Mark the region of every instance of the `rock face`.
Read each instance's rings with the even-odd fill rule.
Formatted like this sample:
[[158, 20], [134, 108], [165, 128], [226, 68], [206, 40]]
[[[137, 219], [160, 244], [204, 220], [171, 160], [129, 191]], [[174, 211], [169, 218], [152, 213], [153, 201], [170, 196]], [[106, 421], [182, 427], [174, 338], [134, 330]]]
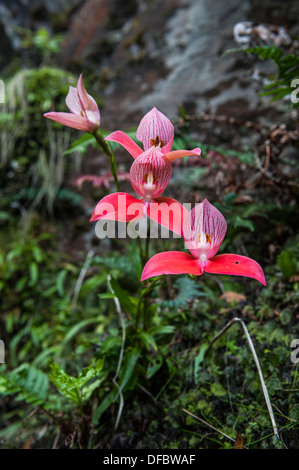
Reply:
[[95, 90], [104, 97], [103, 119], [110, 123], [108, 127], [137, 125], [143, 113], [156, 106], [170, 117], [178, 116], [179, 107], [184, 106], [187, 112], [194, 114], [204, 112], [230, 115], [247, 118], [253, 116], [256, 108], [262, 103], [256, 94], [261, 85], [252, 79], [252, 72], [257, 60], [244, 59], [238, 54], [222, 55], [226, 50], [237, 46], [233, 36], [234, 24], [244, 21], [271, 23], [290, 28], [298, 34], [298, 2], [269, 0], [262, 2], [255, 0], [216, 0], [212, 2], [207, 0], [85, 0], [53, 0], [49, 3], [45, 0], [4, 0], [0, 5], [0, 33], [2, 37], [0, 53], [0, 64], [5, 62], [2, 54], [9, 56], [19, 48], [19, 38], [14, 26], [34, 29], [45, 25], [54, 32], [65, 31], [65, 38], [58, 64], [77, 73], [82, 71], [91, 78]]
[[[234, 46], [232, 33], [234, 24], [241, 18], [246, 18], [249, 8], [249, 1], [240, 2], [233, 0], [229, 2], [216, 1], [212, 4], [207, 0], [193, 2], [189, 0], [180, 5], [165, 24], [165, 31], [162, 46], [149, 52], [150, 59], [161, 61], [168, 72], [165, 76], [158, 79], [151, 90], [144, 90], [140, 99], [140, 103], [126, 103], [126, 106], [137, 110], [138, 106], [144, 111], [156, 103], [170, 115], [175, 115], [180, 105], [186, 105], [195, 113], [203, 110], [215, 112], [222, 103], [227, 101], [244, 99], [244, 88], [248, 86], [245, 78], [241, 82], [239, 71], [232, 70], [237, 59], [231, 55], [221, 59], [221, 54], [227, 49]], [[253, 94], [248, 99], [254, 100]]]
[[211, 113], [231, 114], [236, 117], [252, 117], [257, 106], [261, 102], [257, 94], [261, 84], [251, 78], [254, 61], [241, 59], [239, 54], [222, 55], [226, 50], [237, 46], [233, 34], [234, 25], [243, 20], [273, 22], [279, 25], [296, 27], [292, 15], [287, 14], [287, 4], [290, 11], [296, 12], [295, 2], [266, 1], [262, 6], [251, 0], [207, 1], [175, 0], [129, 1], [125, 14], [121, 15], [123, 1], [89, 0], [75, 13], [66, 38], [63, 59], [71, 64], [74, 60], [88, 70], [92, 67], [99, 82], [99, 89], [104, 99], [105, 115], [111, 126], [135, 124], [145, 112], [156, 106], [169, 116], [177, 116], [179, 107], [183, 105], [187, 111], [195, 114], [203, 111]]

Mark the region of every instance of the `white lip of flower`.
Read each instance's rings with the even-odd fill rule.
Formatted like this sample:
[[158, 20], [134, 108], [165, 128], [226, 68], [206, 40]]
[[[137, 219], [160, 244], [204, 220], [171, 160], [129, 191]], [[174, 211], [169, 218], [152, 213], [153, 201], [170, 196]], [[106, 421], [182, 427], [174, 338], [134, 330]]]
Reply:
[[144, 177], [145, 184], [144, 182], [145, 198], [144, 196], [145, 201], [149, 202], [151, 201], [153, 192], [155, 191], [157, 179], [155, 175], [154, 175], [152, 171], [149, 171]]
[[196, 247], [199, 251], [199, 259], [201, 262], [205, 262], [208, 258], [207, 254], [211, 247], [211, 238], [209, 234], [201, 233], [200, 233], [196, 240]]

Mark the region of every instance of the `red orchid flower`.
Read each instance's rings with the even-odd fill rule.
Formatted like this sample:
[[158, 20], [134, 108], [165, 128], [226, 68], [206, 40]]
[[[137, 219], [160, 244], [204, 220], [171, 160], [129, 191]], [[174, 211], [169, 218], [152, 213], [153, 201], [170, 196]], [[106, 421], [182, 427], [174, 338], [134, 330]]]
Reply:
[[188, 211], [177, 201], [168, 197], [160, 197], [169, 182], [172, 171], [171, 161], [189, 155], [200, 155], [202, 151], [198, 148], [191, 151], [185, 150], [171, 151], [174, 135], [174, 126], [168, 118], [155, 107], [143, 117], [138, 127], [136, 137], [143, 143], [144, 151], [128, 135], [121, 131], [117, 131], [109, 135], [105, 140], [117, 142], [123, 146], [132, 156], [135, 160], [131, 167], [130, 174], [130, 181], [137, 194], [143, 199], [138, 199], [125, 193], [114, 193], [103, 198], [97, 205], [90, 220], [94, 221], [102, 218], [128, 222], [132, 220], [137, 220], [147, 214], [153, 220], [176, 233], [182, 236], [182, 221]]
[[92, 96], [87, 93], [84, 87], [82, 73], [78, 79], [77, 88], [70, 86], [65, 101], [71, 113], [59, 112], [49, 112], [43, 115], [45, 117], [72, 128], [88, 132], [94, 132], [100, 125], [100, 112], [96, 102]]
[[177, 159], [185, 156], [194, 155], [200, 156], [201, 152], [200, 148], [196, 148], [190, 151], [186, 150], [181, 150], [171, 151], [174, 137], [174, 126], [168, 118], [155, 107], [143, 117], [137, 129], [136, 138], [143, 143], [143, 149], [137, 144], [126, 134], [122, 131], [115, 131], [105, 138], [105, 140], [117, 142], [123, 146], [132, 156], [135, 159], [145, 151], [146, 151], [155, 146], [170, 162]]
[[94, 221], [102, 219], [115, 220], [125, 222], [135, 221], [146, 215], [163, 226], [182, 236], [182, 222], [188, 211], [177, 201], [169, 197], [160, 197], [166, 187], [170, 179], [172, 171], [172, 166], [166, 155], [161, 152], [157, 147], [153, 146], [146, 151], [139, 155], [133, 163], [130, 172], [130, 181], [136, 192], [142, 198], [139, 199], [126, 193], [119, 192], [107, 195], [97, 204], [90, 220]]
[[143, 269], [141, 282], [151, 277], [166, 274], [184, 274], [200, 275], [204, 273], [227, 274], [243, 276], [253, 278], [266, 285], [264, 274], [260, 265], [254, 260], [244, 256], [233, 254], [224, 254], [215, 256], [225, 236], [227, 225], [226, 221], [222, 214], [206, 199], [202, 203], [198, 204], [184, 219], [182, 231], [186, 246], [189, 250], [191, 254], [184, 252], [172, 251], [159, 253], [150, 258]]

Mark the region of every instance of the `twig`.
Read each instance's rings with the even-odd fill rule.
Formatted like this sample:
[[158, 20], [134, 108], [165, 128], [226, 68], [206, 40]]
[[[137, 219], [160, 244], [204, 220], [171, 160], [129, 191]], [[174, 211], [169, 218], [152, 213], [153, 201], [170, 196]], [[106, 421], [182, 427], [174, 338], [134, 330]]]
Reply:
[[[123, 396], [120, 388], [117, 382], [117, 379], [120, 369], [123, 358], [125, 342], [126, 337], [125, 324], [123, 316], [121, 309], [120, 303], [117, 297], [114, 297], [115, 304], [122, 330], [122, 339], [121, 346], [118, 363], [116, 371], [113, 379], [112, 380], [115, 385], [118, 389], [118, 393], [120, 397], [120, 403], [117, 417], [115, 425], [115, 429], [117, 429], [121, 415], [124, 404]], [[111, 285], [111, 275], [109, 274], [107, 278], [107, 283], [111, 293], [115, 295], [115, 293]]]
[[215, 431], [234, 442], [236, 442], [235, 439], [234, 439], [216, 428], [207, 422], [202, 419], [198, 417], [192, 413], [183, 408], [183, 411], [191, 416], [196, 419], [200, 421]]
[[52, 449], [56, 449], [57, 444], [60, 437], [60, 428], [58, 428], [58, 430], [56, 434], [55, 438], [52, 445]]
[[93, 250], [90, 250], [87, 255], [85, 262], [81, 270], [75, 286], [73, 297], [71, 305], [71, 310], [72, 308], [73, 310], [77, 303], [78, 298], [82, 285], [83, 281], [85, 277], [91, 262], [94, 252]]
[[268, 410], [273, 428], [274, 434], [279, 440], [280, 438], [271, 403], [266, 385], [263, 376], [261, 368], [254, 346], [247, 328], [244, 322], [239, 318], [235, 317], [215, 336], [209, 345], [205, 352], [205, 357], [211, 348], [211, 347], [219, 337], [223, 334], [235, 323], [239, 323], [241, 326], [248, 342], [250, 350], [252, 354], [257, 368], [265, 399]]

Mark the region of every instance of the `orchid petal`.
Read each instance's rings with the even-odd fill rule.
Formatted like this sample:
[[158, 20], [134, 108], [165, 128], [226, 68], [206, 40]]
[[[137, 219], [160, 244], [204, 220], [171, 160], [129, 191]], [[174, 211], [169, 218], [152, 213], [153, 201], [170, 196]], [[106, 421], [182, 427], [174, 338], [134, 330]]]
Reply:
[[143, 151], [127, 134], [126, 134], [122, 131], [115, 131], [106, 137], [104, 140], [111, 141], [118, 143], [124, 147], [132, 156], [135, 160], [141, 153], [142, 155]]
[[81, 74], [78, 80], [77, 87], [78, 98], [82, 106], [82, 110], [84, 111], [87, 118], [88, 119], [92, 122], [98, 126], [100, 125], [100, 114], [98, 106], [94, 98], [86, 92], [83, 82], [83, 78]]
[[264, 273], [262, 268], [257, 262], [250, 258], [244, 256], [233, 254], [222, 254], [215, 257], [209, 260], [203, 270], [208, 273], [223, 274], [236, 275], [249, 277], [257, 280], [265, 286], [266, 284]]
[[65, 125], [69, 127], [88, 132], [91, 132], [95, 130], [95, 125], [85, 118], [76, 114], [61, 112], [50, 112], [45, 114], [44, 113], [44, 117], [48, 118], [61, 124]]
[[77, 88], [70, 86], [69, 89], [68, 93], [65, 99], [66, 104], [70, 111], [75, 114], [78, 115], [82, 116], [81, 111], [82, 113], [82, 106], [78, 96]]
[[137, 193], [148, 201], [161, 195], [167, 186], [171, 176], [172, 170], [172, 166], [165, 156], [155, 147], [151, 147], [148, 151], [144, 152], [136, 158], [131, 167], [130, 172], [130, 179], [132, 186]]
[[83, 82], [83, 78], [81, 73], [80, 75], [77, 84], [77, 88], [78, 98], [81, 104], [81, 108], [84, 110], [89, 109], [89, 102], [88, 95], [86, 91]]
[[169, 230], [179, 235], [179, 236], [183, 236], [183, 221], [189, 213], [187, 209], [183, 205], [173, 198], [160, 196], [162, 197], [155, 198], [148, 206], [147, 211], [148, 217], [152, 220], [156, 222]]
[[172, 151], [168, 153], [165, 155], [168, 159], [169, 161], [173, 161], [182, 157], [195, 155], [200, 156], [201, 154], [201, 150], [200, 148], [196, 148], [190, 151], [186, 150], [178, 150]]
[[151, 148], [153, 144], [152, 141], [156, 141], [158, 139], [157, 145], [159, 145], [159, 142], [163, 142], [163, 146], [161, 148], [161, 152], [165, 154], [171, 150], [173, 142], [174, 134], [174, 127], [170, 120], [162, 113], [155, 107], [145, 115], [140, 122], [139, 126], [138, 126], [136, 135], [137, 139], [143, 143], [144, 149], [145, 151]]
[[94, 221], [102, 219], [111, 220], [115, 220], [121, 222], [128, 222], [132, 220], [137, 220], [143, 217], [144, 204], [141, 200], [134, 197], [129, 194], [120, 192], [107, 195], [97, 204], [91, 217], [90, 221]]
[[[184, 221], [183, 232], [186, 246], [193, 255], [203, 261], [216, 255], [217, 252], [225, 236], [227, 225], [225, 218], [206, 198], [203, 202], [194, 207]], [[202, 254], [204, 258], [200, 258]]]
[[141, 281], [143, 281], [151, 277], [158, 276], [165, 274], [187, 274], [200, 275], [202, 274], [198, 263], [198, 260], [188, 253], [177, 251], [170, 251], [156, 254], [147, 262], [142, 272]]

